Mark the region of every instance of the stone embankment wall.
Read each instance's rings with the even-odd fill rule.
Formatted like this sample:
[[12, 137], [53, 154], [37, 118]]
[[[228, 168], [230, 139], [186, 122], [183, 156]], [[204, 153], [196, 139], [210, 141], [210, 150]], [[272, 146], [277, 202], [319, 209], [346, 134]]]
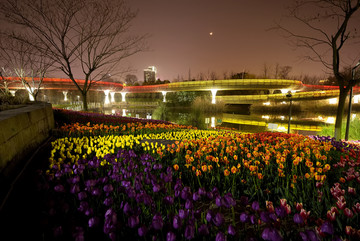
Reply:
[[3, 111], [0, 112], [0, 174], [5, 175], [4, 170], [6, 172], [21, 164], [24, 158], [30, 154], [50, 136], [51, 131], [54, 127], [54, 118], [51, 104], [44, 103], [30, 105], [20, 108]]

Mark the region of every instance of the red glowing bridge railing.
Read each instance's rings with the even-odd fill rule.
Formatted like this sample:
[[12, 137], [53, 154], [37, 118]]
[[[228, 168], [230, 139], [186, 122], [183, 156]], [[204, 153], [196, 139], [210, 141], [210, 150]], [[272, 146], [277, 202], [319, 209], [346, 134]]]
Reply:
[[[71, 79], [63, 78], [43, 78], [41, 89], [54, 90], [77, 90], [77, 88]], [[105, 81], [91, 81], [92, 89], [90, 90], [95, 90], [99, 91], [110, 90], [116, 92], [120, 92], [123, 88], [123, 84], [121, 83]], [[19, 77], [5, 77], [4, 79], [9, 82], [8, 88], [11, 90], [22, 89], [24, 88]], [[30, 84], [33, 80], [36, 84], [40, 82], [40, 78], [34, 78], [26, 77], [25, 80]], [[81, 87], [85, 85], [85, 80], [80, 79], [76, 79], [77, 84]]]

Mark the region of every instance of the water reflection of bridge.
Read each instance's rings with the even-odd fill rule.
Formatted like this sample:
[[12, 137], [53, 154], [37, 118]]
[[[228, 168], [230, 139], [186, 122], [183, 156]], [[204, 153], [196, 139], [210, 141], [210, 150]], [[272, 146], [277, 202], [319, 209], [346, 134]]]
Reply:
[[[222, 122], [241, 125], [254, 126], [263, 127], [267, 131], [286, 131], [288, 127], [287, 117], [279, 115], [275, 116], [263, 115], [259, 116], [251, 115], [227, 114], [223, 114], [222, 118]], [[306, 123], [303, 121], [297, 123], [296, 117], [292, 119], [291, 129], [297, 131], [315, 132], [314, 133], [321, 131], [322, 127], [321, 128], [322, 124], [326, 123], [327, 118], [320, 119], [316, 119], [309, 121]]]

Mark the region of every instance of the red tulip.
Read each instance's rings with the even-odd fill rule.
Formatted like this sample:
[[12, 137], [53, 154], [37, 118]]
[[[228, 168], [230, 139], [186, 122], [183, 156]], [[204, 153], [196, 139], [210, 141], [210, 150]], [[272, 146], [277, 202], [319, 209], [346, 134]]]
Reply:
[[345, 208], [344, 211], [345, 215], [349, 218], [352, 218], [353, 217], [353, 213], [349, 208]]

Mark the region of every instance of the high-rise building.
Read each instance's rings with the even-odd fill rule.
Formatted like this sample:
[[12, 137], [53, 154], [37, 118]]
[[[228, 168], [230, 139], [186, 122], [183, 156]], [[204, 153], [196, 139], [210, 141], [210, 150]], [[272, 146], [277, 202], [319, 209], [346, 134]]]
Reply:
[[156, 80], [156, 67], [154, 66], [150, 66], [146, 69], [144, 69], [144, 80], [145, 82], [154, 81]]

